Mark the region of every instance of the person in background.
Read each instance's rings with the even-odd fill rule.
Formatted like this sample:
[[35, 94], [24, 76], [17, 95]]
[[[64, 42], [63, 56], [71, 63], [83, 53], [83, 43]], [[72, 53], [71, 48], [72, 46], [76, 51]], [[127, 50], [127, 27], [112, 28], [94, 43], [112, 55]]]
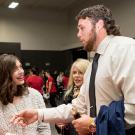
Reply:
[[78, 59], [72, 64], [70, 72], [69, 79], [67, 87], [67, 90], [64, 97], [64, 103], [69, 104], [67, 103], [71, 103], [72, 99], [76, 98], [79, 94], [80, 90], [81, 85], [82, 87], [83, 81], [83, 77], [85, 73], [85, 72], [88, 67], [90, 63], [89, 60], [84, 59], [80, 58]]
[[56, 107], [57, 106], [56, 99], [56, 95], [57, 91], [53, 77], [50, 75], [49, 71], [45, 71], [45, 76], [47, 77], [46, 86], [46, 93], [49, 93], [50, 94], [50, 98], [48, 99], [50, 99], [50, 103], [52, 107]]
[[64, 72], [60, 72], [58, 76], [57, 77], [56, 82], [57, 80], [57, 86], [60, 87], [60, 86], [64, 84], [62, 84], [63, 80]]
[[[76, 60], [72, 65], [70, 71], [69, 79], [67, 87], [67, 90], [64, 97], [64, 103], [66, 104], [71, 103], [72, 99], [76, 98], [79, 94], [81, 85], [83, 84], [83, 77], [85, 73], [85, 72], [88, 67], [90, 63], [89, 60], [79, 58], [79, 59]], [[77, 134], [71, 123], [67, 124], [57, 124], [56, 127], [57, 131], [63, 135], [77, 135]]]
[[0, 55], [0, 135], [8, 135], [12, 134], [17, 135], [43, 135], [43, 134], [47, 135], [51, 135], [50, 126], [48, 123], [39, 122], [35, 122], [29, 126], [24, 128], [19, 126], [16, 126], [10, 123], [10, 119], [14, 116], [14, 114], [18, 113], [18, 112], [27, 108], [33, 108], [38, 109], [45, 108], [45, 104], [44, 104], [42, 96], [35, 90], [33, 88], [29, 88], [25, 86], [24, 81], [24, 71], [22, 67], [22, 65], [20, 61], [16, 56], [9, 54], [4, 54]]
[[63, 84], [64, 72], [61, 71], [57, 77], [56, 82], [57, 80], [57, 92], [59, 101], [61, 98], [62, 100], [63, 94], [64, 90], [63, 92], [64, 87]]
[[[135, 100], [134, 96], [135, 92], [135, 77], [134, 73], [135, 65], [135, 40], [128, 37], [120, 36], [119, 28], [116, 24], [112, 14], [111, 10], [103, 5], [95, 5], [84, 9], [80, 11], [76, 18], [78, 22], [78, 31], [77, 35], [80, 41], [83, 45], [85, 50], [89, 51], [93, 51], [100, 56], [98, 60], [98, 66], [95, 78], [95, 88], [96, 110], [96, 117], [90, 117], [91, 110], [89, 92], [90, 94], [91, 88], [89, 91], [89, 84], [92, 70], [92, 66], [89, 66], [85, 74], [84, 78], [84, 82], [80, 90], [78, 97], [72, 100], [72, 104], [68, 105], [62, 105], [56, 108], [42, 109], [41, 110], [29, 109], [23, 111], [13, 117], [11, 121], [20, 125], [25, 126], [37, 120], [47, 122], [54, 122], [58, 121], [61, 122], [67, 121], [71, 121], [79, 134], [80, 135], [94, 134], [92, 126], [96, 127], [95, 121], [98, 117], [99, 112], [101, 108], [105, 106], [109, 107], [109, 104], [115, 101], [119, 101], [124, 100], [124, 111], [123, 120], [121, 119], [124, 123], [124, 130], [126, 130], [126, 135], [134, 135], [135, 131]], [[72, 116], [71, 111], [73, 107], [76, 107], [79, 112], [83, 114], [79, 119], [73, 120]], [[113, 129], [111, 135], [115, 129], [119, 127], [118, 123], [119, 117], [115, 122]], [[22, 118], [28, 122], [18, 122]], [[103, 127], [102, 131], [106, 130]], [[111, 125], [107, 125], [108, 128]]]
[[56, 70], [54, 70], [53, 75], [52, 75], [55, 81], [55, 82], [57, 86], [57, 81], [58, 71]]
[[43, 95], [43, 88], [44, 82], [42, 77], [40, 75], [39, 77], [39, 72], [37, 68], [36, 67], [32, 67], [30, 71], [30, 75], [29, 76], [26, 80], [26, 84], [30, 87], [35, 89], [40, 92], [41, 95]]
[[69, 75], [67, 71], [64, 73], [63, 80], [63, 90], [66, 91], [67, 89], [67, 87], [69, 79]]
[[24, 72], [24, 79], [25, 83], [27, 79], [31, 74], [31, 73], [30, 69], [25, 69]]

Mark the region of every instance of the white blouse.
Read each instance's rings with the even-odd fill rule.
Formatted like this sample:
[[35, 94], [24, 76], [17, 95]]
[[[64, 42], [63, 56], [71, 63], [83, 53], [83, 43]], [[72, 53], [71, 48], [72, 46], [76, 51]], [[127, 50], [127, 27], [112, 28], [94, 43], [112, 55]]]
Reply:
[[26, 127], [25, 128], [17, 125], [14, 125], [10, 123], [10, 119], [18, 112], [27, 108], [33, 108], [37, 109], [41, 108], [45, 108], [45, 105], [42, 97], [40, 93], [34, 89], [33, 88], [29, 88], [29, 94], [24, 96], [22, 96], [21, 101], [17, 102], [19, 103], [13, 104], [9, 103], [8, 105], [2, 105], [2, 103], [0, 103], [0, 135], [6, 135], [4, 134], [8, 132], [10, 133], [14, 133], [16, 135], [51, 135], [50, 125], [47, 123], [38, 122], [38, 121]]

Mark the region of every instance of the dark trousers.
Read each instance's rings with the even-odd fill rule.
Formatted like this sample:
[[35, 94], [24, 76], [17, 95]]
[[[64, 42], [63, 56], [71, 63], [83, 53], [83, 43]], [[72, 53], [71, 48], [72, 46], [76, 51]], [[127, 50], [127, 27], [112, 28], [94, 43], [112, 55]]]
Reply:
[[50, 93], [50, 103], [52, 107], [57, 107], [56, 100], [55, 101], [56, 95], [56, 93]]
[[126, 135], [135, 135], [135, 127], [127, 130], [126, 131]]

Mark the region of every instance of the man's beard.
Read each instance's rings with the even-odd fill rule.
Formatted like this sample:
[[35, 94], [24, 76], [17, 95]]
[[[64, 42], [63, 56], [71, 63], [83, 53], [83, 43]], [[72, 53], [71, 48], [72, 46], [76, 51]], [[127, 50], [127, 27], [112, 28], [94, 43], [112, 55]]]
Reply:
[[97, 36], [95, 30], [94, 26], [92, 30], [91, 31], [90, 37], [91, 35], [91, 37], [88, 42], [84, 49], [89, 52], [92, 51], [93, 51], [94, 48], [93, 48], [96, 41]]

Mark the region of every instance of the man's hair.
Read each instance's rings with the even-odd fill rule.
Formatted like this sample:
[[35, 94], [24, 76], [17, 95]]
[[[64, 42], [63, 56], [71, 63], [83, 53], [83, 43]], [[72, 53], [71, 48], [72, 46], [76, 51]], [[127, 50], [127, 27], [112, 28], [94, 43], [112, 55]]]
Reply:
[[120, 35], [119, 27], [115, 25], [115, 21], [112, 16], [112, 14], [110, 10], [111, 9], [109, 9], [103, 5], [94, 5], [96, 6], [92, 6], [84, 9], [80, 11], [78, 15], [76, 16], [76, 20], [78, 20], [82, 18], [83, 19], [85, 19], [87, 17], [91, 19], [94, 24], [100, 20], [103, 20], [104, 22], [104, 26], [106, 29], [108, 35]]

